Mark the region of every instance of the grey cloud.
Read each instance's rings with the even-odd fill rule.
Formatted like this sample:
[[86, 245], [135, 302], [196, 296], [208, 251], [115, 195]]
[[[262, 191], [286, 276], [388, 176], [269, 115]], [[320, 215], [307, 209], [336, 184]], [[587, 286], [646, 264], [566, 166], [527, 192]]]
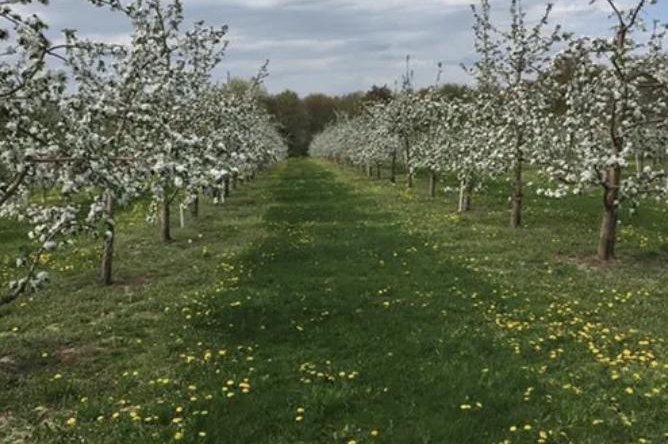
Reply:
[[[289, 88], [304, 94], [312, 92], [343, 93], [367, 88], [374, 84], [391, 84], [403, 74], [405, 55], [411, 54], [417, 82], [423, 86], [434, 81], [439, 60], [445, 65], [444, 81], [463, 82], [471, 81], [458, 65], [475, 61], [472, 46], [470, 0], [184, 0], [188, 21], [203, 19], [212, 24], [228, 24], [230, 28], [230, 44], [226, 59], [215, 75], [222, 79], [229, 73], [236, 76], [253, 76], [265, 59], [270, 59], [271, 76], [266, 83], [271, 92]], [[122, 17], [89, 5], [83, 0], [54, 0], [48, 8], [32, 7], [46, 13], [54, 33], [61, 28], [77, 28], [84, 35], [117, 40], [129, 31]], [[603, 6], [583, 7], [587, 0], [556, 0], [554, 16], [566, 29], [588, 34], [605, 32], [609, 25], [606, 12], [598, 9]], [[494, 0], [492, 12], [502, 20], [507, 17], [508, 0]], [[544, 2], [539, 0], [525, 0], [525, 5], [531, 16], [538, 16]], [[659, 6], [655, 14], [666, 16], [666, 10]]]

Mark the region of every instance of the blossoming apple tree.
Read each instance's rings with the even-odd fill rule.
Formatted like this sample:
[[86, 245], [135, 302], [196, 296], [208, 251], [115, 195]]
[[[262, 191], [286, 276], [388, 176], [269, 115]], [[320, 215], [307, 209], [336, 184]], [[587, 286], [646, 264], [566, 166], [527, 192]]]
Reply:
[[554, 59], [554, 78], [567, 78], [564, 82], [554, 82], [553, 92], [562, 96], [565, 103], [565, 110], [562, 115], [554, 115], [543, 130], [549, 136], [539, 153], [543, 171], [557, 184], [544, 192], [553, 196], [563, 196], [570, 192], [580, 193], [595, 185], [603, 191], [603, 214], [599, 236], [598, 255], [602, 261], [614, 259], [620, 206], [624, 203], [634, 206], [639, 205], [642, 199], [651, 198], [666, 201], [668, 194], [667, 171], [661, 162], [644, 162], [661, 158], [666, 152], [668, 113], [668, 73], [662, 43], [665, 36], [665, 25], [647, 26], [642, 19], [642, 11], [653, 2], [641, 0], [628, 9], [621, 8], [619, 1], [605, 0], [615, 22], [613, 35], [599, 38], [582, 37], [571, 42], [568, 48]]

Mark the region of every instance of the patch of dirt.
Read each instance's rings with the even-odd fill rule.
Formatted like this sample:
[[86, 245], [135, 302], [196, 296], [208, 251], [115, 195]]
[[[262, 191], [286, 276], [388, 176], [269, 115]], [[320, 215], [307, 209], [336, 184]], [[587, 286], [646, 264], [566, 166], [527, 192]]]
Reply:
[[10, 356], [5, 356], [1, 358], [0, 359], [0, 367], [9, 366], [15, 366], [16, 363], [14, 359]]
[[[17, 366], [15, 359], [10, 356], [4, 356], [0, 358], [0, 373], [6, 373], [8, 374], [17, 372]], [[3, 418], [0, 414], [0, 420]]]
[[4, 428], [10, 423], [11, 419], [11, 413], [9, 412], [2, 412], [4, 413], [0, 413], [0, 430]]
[[83, 346], [85, 347], [76, 348], [74, 347], [61, 349], [55, 352], [54, 355], [58, 361], [62, 364], [69, 366], [75, 365], [83, 359], [89, 358], [95, 355], [100, 349], [96, 347], [90, 346]]
[[577, 256], [557, 255], [556, 259], [558, 262], [568, 264], [575, 265], [578, 269], [585, 270], [597, 269], [605, 271], [612, 270], [621, 264], [618, 260], [604, 261], [600, 260], [597, 256], [593, 255], [581, 256]]
[[573, 255], [556, 255], [557, 261], [563, 264], [575, 265], [578, 269], [586, 271], [596, 270], [601, 271], [613, 271], [618, 268], [622, 267], [654, 272], [665, 270], [665, 264], [668, 256], [654, 252], [638, 254], [622, 254], [622, 256], [610, 261], [602, 261], [595, 255], [585, 255], [581, 256]]
[[0, 444], [20, 444], [32, 442], [32, 433], [29, 426], [26, 424], [20, 425], [8, 410], [5, 412], [0, 412]]
[[128, 289], [136, 287], [142, 287], [148, 285], [159, 276], [158, 272], [154, 271], [149, 271], [137, 276], [126, 279], [116, 281], [114, 284], [118, 286], [123, 287], [127, 290]]

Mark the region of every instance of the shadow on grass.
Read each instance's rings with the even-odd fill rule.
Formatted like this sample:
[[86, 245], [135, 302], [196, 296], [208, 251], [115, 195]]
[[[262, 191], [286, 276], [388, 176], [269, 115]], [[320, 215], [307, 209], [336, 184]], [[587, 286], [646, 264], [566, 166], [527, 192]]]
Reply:
[[[284, 170], [271, 195], [276, 204], [264, 215], [270, 234], [264, 242], [240, 259], [253, 275], [243, 280], [233, 297], [244, 302], [241, 307], [230, 309], [228, 298], [212, 299], [208, 320], [195, 326], [195, 331], [210, 343], [245, 344], [256, 348], [253, 366], [257, 379], [250, 399], [234, 406], [221, 401], [215, 415], [201, 419], [198, 428], [206, 430], [209, 443], [233, 439], [246, 443], [343, 442], [368, 438], [371, 430], [380, 429], [381, 442], [405, 443], [492, 442], [503, 439], [509, 426], [531, 416], [536, 406], [522, 401], [522, 392], [529, 386], [540, 386], [517, 358], [497, 341], [474, 305], [476, 296], [492, 292], [490, 285], [468, 270], [444, 260], [417, 237], [405, 234], [373, 199], [354, 194], [347, 185], [337, 182], [331, 173], [311, 161], [295, 160]], [[304, 421], [295, 422], [296, 408], [306, 409]], [[475, 406], [470, 412], [460, 409], [462, 403]], [[477, 401], [485, 407], [476, 410]]]

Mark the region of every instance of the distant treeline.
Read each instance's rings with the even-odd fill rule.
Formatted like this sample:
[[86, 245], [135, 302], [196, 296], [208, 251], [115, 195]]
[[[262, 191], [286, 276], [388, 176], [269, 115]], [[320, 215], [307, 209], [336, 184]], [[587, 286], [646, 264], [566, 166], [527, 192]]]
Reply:
[[[308, 149], [313, 137], [324, 130], [327, 125], [336, 119], [337, 114], [343, 114], [353, 116], [363, 112], [364, 104], [381, 101], [389, 101], [394, 95], [393, 91], [387, 86], [374, 86], [366, 92], [359, 92], [338, 96], [331, 96], [324, 94], [312, 94], [302, 98], [295, 92], [288, 90], [275, 95], [264, 94], [262, 100], [280, 125], [280, 130], [289, 148], [289, 155], [293, 157], [308, 156]], [[442, 94], [448, 96], [462, 96], [466, 90], [466, 86], [451, 84], [447, 84], [440, 87]]]

